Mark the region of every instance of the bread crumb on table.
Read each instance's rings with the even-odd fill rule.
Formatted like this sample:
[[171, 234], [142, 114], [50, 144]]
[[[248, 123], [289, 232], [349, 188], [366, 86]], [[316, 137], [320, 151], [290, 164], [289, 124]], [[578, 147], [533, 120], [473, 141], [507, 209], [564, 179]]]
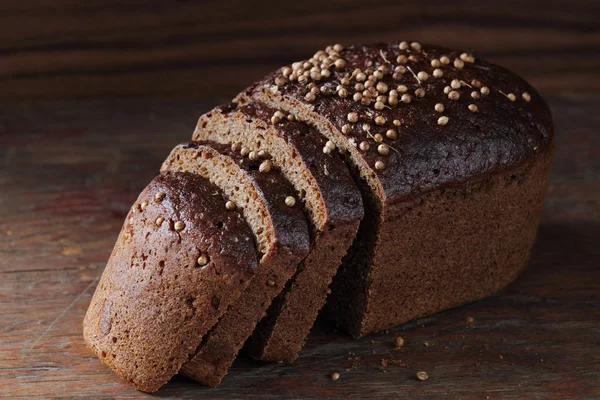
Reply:
[[405, 341], [404, 341], [403, 337], [399, 336], [398, 335], [395, 339], [394, 344], [396, 349], [398, 349], [404, 346]]
[[429, 377], [428, 373], [424, 371], [420, 371], [416, 373], [416, 378], [421, 381], [424, 381], [428, 379]]

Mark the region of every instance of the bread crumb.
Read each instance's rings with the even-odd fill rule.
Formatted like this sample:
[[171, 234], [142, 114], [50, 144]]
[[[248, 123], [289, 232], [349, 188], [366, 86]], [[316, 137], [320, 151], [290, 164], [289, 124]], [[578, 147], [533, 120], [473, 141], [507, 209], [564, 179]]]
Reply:
[[404, 346], [405, 341], [404, 340], [401, 336], [397, 336], [395, 339], [394, 344], [396, 349], [398, 349]]
[[330, 379], [334, 381], [338, 380], [340, 378], [340, 374], [337, 372], [335, 372], [330, 375]]
[[416, 378], [421, 381], [424, 381], [428, 379], [429, 377], [428, 373], [424, 371], [420, 371], [416, 373]]

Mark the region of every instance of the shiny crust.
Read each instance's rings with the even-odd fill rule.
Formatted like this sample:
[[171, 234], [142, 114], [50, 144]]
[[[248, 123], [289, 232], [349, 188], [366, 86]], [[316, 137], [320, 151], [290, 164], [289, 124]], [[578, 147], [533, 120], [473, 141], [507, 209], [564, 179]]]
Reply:
[[[423, 45], [420, 52], [399, 49], [399, 42], [387, 44], [361, 45], [350, 46], [339, 53], [347, 62], [346, 68], [333, 71], [330, 78], [322, 80], [318, 85], [328, 87], [333, 94], [319, 94], [313, 102], [305, 101], [306, 85], [291, 81], [277, 87], [275, 80], [282, 72], [276, 71], [246, 90], [238, 99], [266, 96], [274, 99], [289, 98], [302, 104], [327, 120], [341, 134], [342, 126], [349, 123], [347, 117], [350, 112], [358, 112], [359, 118], [346, 138], [358, 145], [367, 136], [361, 125], [368, 124], [371, 135], [385, 133], [388, 128], [398, 130], [397, 140], [384, 140], [393, 148], [388, 157], [380, 156], [372, 139], [370, 149], [365, 152], [358, 151], [371, 174], [379, 182], [387, 202], [392, 203], [405, 198], [414, 192], [421, 192], [466, 180], [516, 165], [539, 154], [548, 152], [553, 141], [552, 118], [547, 105], [536, 91], [520, 77], [501, 67], [478, 59], [473, 63], [464, 63], [463, 69], [457, 69], [452, 63], [441, 67], [444, 73], [443, 78], [433, 78], [431, 60], [446, 55], [452, 60], [460, 58], [461, 52], [431, 45]], [[398, 81], [389, 73], [382, 80], [389, 86], [406, 85], [413, 101], [378, 111], [353, 100], [351, 95], [342, 99], [334, 93], [341, 77], [351, 74], [355, 67], [363, 69], [383, 64], [390, 66], [392, 70], [398, 65], [409, 66], [414, 72], [427, 71], [430, 78], [420, 85], [408, 70]], [[461, 97], [458, 101], [449, 100], [443, 89], [455, 78], [470, 84], [474, 78], [490, 89], [490, 94], [477, 100], [470, 97], [472, 89], [465, 85], [459, 90]], [[399, 65], [395, 59], [401, 54], [414, 56], [417, 60]], [[414, 95], [414, 90], [421, 87], [427, 92], [422, 99]], [[378, 115], [385, 117], [386, 123], [380, 126], [372, 121]], [[433, 109], [436, 103], [443, 103], [446, 111], [439, 113]], [[448, 116], [448, 125], [438, 125], [437, 121], [440, 116]], [[385, 169], [377, 170], [374, 166], [379, 159], [385, 163]], [[472, 112], [467, 109], [469, 104], [476, 104], [479, 112]], [[521, 96], [527, 91], [532, 100], [527, 102]], [[515, 94], [516, 102], [506, 98], [509, 93]], [[402, 122], [400, 128], [393, 125], [395, 118]]]

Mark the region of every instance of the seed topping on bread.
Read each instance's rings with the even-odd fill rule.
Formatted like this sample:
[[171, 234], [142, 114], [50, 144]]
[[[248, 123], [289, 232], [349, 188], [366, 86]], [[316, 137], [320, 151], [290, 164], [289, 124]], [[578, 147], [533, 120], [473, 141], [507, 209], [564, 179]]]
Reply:
[[202, 266], [206, 266], [208, 264], [209, 260], [209, 256], [206, 254], [201, 254], [197, 261], [198, 265]]
[[154, 197], [154, 198], [156, 202], [160, 202], [165, 198], [166, 194], [163, 192], [157, 192]]
[[[282, 67], [266, 87], [273, 93], [277, 93], [287, 85], [300, 85], [301, 94], [305, 101], [317, 107], [320, 98], [333, 96], [340, 101], [350, 100], [359, 106], [347, 114], [347, 123], [340, 127], [350, 144], [356, 146], [359, 142], [361, 151], [383, 157], [387, 155], [389, 148], [380, 146], [384, 140], [388, 146], [403, 134], [402, 129], [390, 130], [392, 124], [396, 127], [403, 125], [401, 120], [388, 118], [388, 110], [403, 108], [432, 96], [437, 97], [440, 92], [444, 93], [431, 112], [429, 126], [444, 130], [447, 125], [462, 123], [461, 118], [451, 118], [452, 107], [444, 104], [444, 100], [463, 104], [472, 113], [482, 112], [482, 100], [493, 91], [502, 94], [509, 102], [531, 102], [531, 95], [517, 87], [492, 89], [484, 84], [486, 67], [481, 65], [473, 54], [465, 52], [441, 54], [417, 42], [401, 41], [397, 47], [391, 46], [369, 54], [367, 60], [357, 60], [354, 48], [346, 49], [342, 45], [337, 44], [318, 51], [310, 58]], [[283, 120], [286, 114], [277, 110], [270, 120], [275, 124]], [[375, 160], [375, 170], [385, 169], [383, 160]], [[365, 132], [364, 141], [350, 135], [360, 133], [360, 127]], [[334, 148], [323, 147], [323, 151], [328, 155]], [[407, 108], [407, 119], [411, 111]], [[375, 142], [377, 146], [366, 146]]]
[[185, 227], [185, 223], [181, 221], [177, 221], [174, 223], [174, 227], [175, 231], [179, 232], [183, 230]]
[[287, 196], [285, 200], [285, 204], [289, 207], [291, 207], [295, 206], [296, 202], [295, 198], [292, 196]]
[[269, 173], [272, 167], [272, 163], [271, 160], [267, 159], [261, 163], [259, 167], [259, 171], [263, 173]]

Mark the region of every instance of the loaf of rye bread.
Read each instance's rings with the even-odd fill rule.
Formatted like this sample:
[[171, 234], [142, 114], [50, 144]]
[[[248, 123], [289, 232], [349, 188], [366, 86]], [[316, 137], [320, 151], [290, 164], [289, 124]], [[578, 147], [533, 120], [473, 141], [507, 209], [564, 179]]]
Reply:
[[[356, 337], [492, 294], [514, 279], [525, 266], [535, 235], [554, 147], [551, 113], [542, 98], [527, 82], [503, 68], [478, 59], [474, 54], [409, 41], [363, 46], [330, 46], [309, 58], [281, 68], [242, 92], [231, 105], [219, 107], [201, 117], [193, 138], [204, 141], [177, 146], [163, 167], [163, 171], [184, 171], [212, 180], [229, 200], [235, 202], [253, 231], [261, 261], [253, 281], [235, 303], [232, 297], [228, 310], [208, 335], [202, 329], [194, 340], [179, 321], [173, 321], [172, 339], [198, 342], [194, 351], [182, 351], [195, 357], [181, 368], [183, 373], [213, 387], [218, 384], [256, 323], [264, 315], [271, 299], [278, 295], [246, 345], [251, 355], [264, 360], [294, 361], [327, 294], [327, 287], [341, 257], [345, 254], [332, 283], [324, 313]], [[284, 205], [307, 215], [310, 231], [303, 216], [294, 217], [303, 227], [305, 245], [295, 242], [302, 255], [290, 260], [288, 269], [265, 264], [265, 256], [293, 226], [275, 231], [275, 207]], [[154, 349], [154, 342], [140, 345], [136, 336], [130, 342], [125, 365], [140, 356], [154, 383], [146, 385], [147, 377], [139, 378], [135, 386], [145, 390], [167, 380], [173, 370], [161, 375], [154, 369], [164, 361], [160, 356], [143, 354]], [[99, 300], [93, 300], [89, 326], [100, 325]], [[279, 181], [265, 192], [258, 180], [275, 175]], [[99, 286], [100, 297], [113, 297], [111, 287]], [[131, 255], [112, 254], [130, 264]], [[154, 248], [151, 240], [139, 246], [145, 250]], [[119, 277], [109, 262], [108, 275]], [[129, 325], [145, 324], [133, 318]]]
[[235, 152], [230, 146], [211, 142], [189, 142], [175, 147], [163, 165], [160, 171], [184, 171], [200, 175], [219, 187], [239, 207], [255, 235], [260, 256], [260, 265], [250, 284], [237, 301], [231, 305], [219, 322], [203, 339], [195, 354], [181, 369], [181, 373], [199, 382], [213, 387], [218, 385], [227, 372], [247, 338], [251, 335], [256, 325], [264, 316], [274, 297], [278, 295], [296, 271], [298, 265], [308, 254], [310, 246], [308, 227], [302, 208], [295, 196], [295, 190], [275, 168], [260, 171], [260, 157], [257, 152], [251, 153], [239, 146]]
[[534, 238], [554, 146], [552, 119], [549, 109], [538, 93], [524, 80], [503, 68], [478, 59], [474, 54], [413, 42], [395, 42], [384, 44], [327, 47], [310, 58], [282, 68], [241, 93], [235, 101], [239, 104], [259, 102], [291, 114], [314, 127], [332, 142], [345, 157], [358, 186], [362, 189], [366, 212], [354, 245], [335, 278], [327, 308], [328, 314], [352, 335], [359, 336], [405, 322], [410, 319], [475, 300], [493, 293], [515, 278], [525, 265]]
[[101, 360], [123, 378], [140, 390], [152, 392], [167, 382], [192, 355], [203, 337], [248, 285], [258, 266], [255, 244], [249, 227], [238, 212], [226, 210], [226, 202], [218, 188], [196, 174], [166, 173], [155, 178], [142, 192], [128, 214], [112, 254], [100, 280], [84, 320], [84, 337], [87, 344]]
[[327, 140], [314, 129], [303, 123], [291, 120], [276, 110], [260, 104], [252, 103], [239, 107], [233, 104], [218, 107], [201, 117], [193, 136], [195, 140], [212, 140], [244, 148], [268, 156], [259, 162], [263, 170], [278, 167], [285, 178], [292, 183], [302, 198], [311, 226], [311, 251], [285, 289], [278, 296], [246, 345], [247, 351], [255, 358], [266, 361], [281, 361], [290, 363], [296, 359], [320, 310], [325, 303], [331, 281], [353, 241], [363, 214], [361, 195], [339, 154], [329, 150]]

